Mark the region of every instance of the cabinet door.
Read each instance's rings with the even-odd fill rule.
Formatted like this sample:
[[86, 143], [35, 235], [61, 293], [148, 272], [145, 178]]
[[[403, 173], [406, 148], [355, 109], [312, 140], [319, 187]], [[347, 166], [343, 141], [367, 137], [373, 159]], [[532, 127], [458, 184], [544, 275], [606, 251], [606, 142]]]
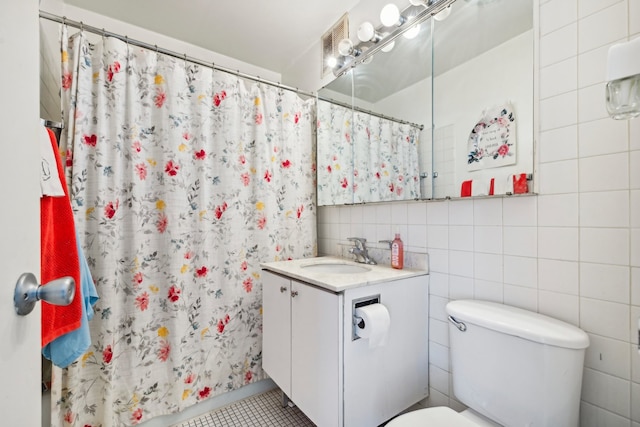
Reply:
[[287, 396], [292, 397], [291, 392], [291, 308], [290, 304], [291, 296], [291, 280], [263, 271], [263, 339], [262, 362], [263, 368], [273, 380]]
[[291, 317], [292, 321], [292, 400], [318, 427], [329, 427], [342, 426], [342, 386], [341, 361], [342, 337], [340, 304], [341, 296], [318, 288], [292, 281]]

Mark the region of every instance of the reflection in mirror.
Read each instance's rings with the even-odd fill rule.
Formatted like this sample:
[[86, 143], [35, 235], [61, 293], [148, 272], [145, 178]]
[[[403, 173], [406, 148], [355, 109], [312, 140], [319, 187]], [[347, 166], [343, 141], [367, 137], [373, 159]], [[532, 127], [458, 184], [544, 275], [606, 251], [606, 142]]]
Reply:
[[[419, 169], [415, 188], [394, 199], [435, 198], [514, 193], [531, 191], [530, 177], [534, 170], [533, 151], [533, 0], [458, 0], [453, 3], [449, 17], [441, 21], [429, 19], [421, 23], [416, 37], [409, 39], [402, 36], [395, 38], [393, 49], [387, 52], [381, 51], [341, 76], [320, 91], [319, 98], [338, 100], [353, 108], [354, 112], [345, 111], [340, 124], [342, 130], [318, 132], [318, 204], [357, 203], [384, 200], [372, 192], [356, 196], [353, 186], [342, 195], [323, 194], [326, 187], [322, 187], [321, 153], [338, 152], [338, 147], [327, 145], [324, 136], [364, 130], [365, 139], [349, 133], [350, 145], [342, 150], [353, 155], [348, 164], [340, 163], [346, 178], [356, 189], [371, 184], [371, 176], [360, 175], [362, 157], [357, 152], [368, 153], [368, 164], [379, 168], [383, 159], [375, 157], [370, 135], [372, 124], [366, 120], [361, 122], [356, 110], [372, 112], [371, 116], [394, 117], [393, 122], [414, 123], [423, 127], [411, 127], [415, 133], [415, 152]], [[364, 149], [357, 146], [364, 141]]]
[[433, 198], [479, 196], [532, 192], [530, 178], [534, 170], [533, 113], [533, 10], [532, 0], [476, 0], [455, 2], [447, 20], [433, 20], [434, 62], [433, 97], [433, 163], [436, 176], [433, 180]]
[[[418, 154], [418, 137], [421, 127], [417, 125], [398, 120], [357, 106], [342, 103], [335, 99], [341, 97], [334, 93], [331, 102], [320, 98], [317, 105], [318, 125], [317, 129], [318, 205], [325, 205], [420, 199], [420, 186]], [[353, 73], [342, 75], [341, 79], [352, 80]], [[322, 96], [328, 95], [326, 90]]]

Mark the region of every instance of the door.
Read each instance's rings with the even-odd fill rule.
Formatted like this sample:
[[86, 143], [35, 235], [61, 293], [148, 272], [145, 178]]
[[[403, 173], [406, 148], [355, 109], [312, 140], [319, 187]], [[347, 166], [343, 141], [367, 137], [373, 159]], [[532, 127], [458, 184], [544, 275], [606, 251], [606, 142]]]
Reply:
[[291, 302], [291, 399], [317, 426], [342, 426], [342, 362], [341, 295], [336, 294], [291, 280], [292, 295]]
[[40, 309], [39, 304], [29, 316], [17, 316], [13, 306], [14, 285], [23, 272], [33, 272], [38, 278], [40, 272], [39, 259], [39, 171], [40, 161], [38, 140], [39, 132], [39, 46], [38, 0], [4, 0], [0, 17], [0, 57], [3, 61], [0, 82], [0, 116], [2, 123], [0, 137], [3, 159], [0, 165], [0, 184], [2, 200], [0, 211], [0, 369], [0, 413], [2, 417], [1, 425], [33, 427], [41, 426], [41, 408]]
[[262, 362], [265, 371], [288, 397], [292, 399], [291, 389], [291, 281], [286, 278], [264, 271], [263, 276], [263, 339]]

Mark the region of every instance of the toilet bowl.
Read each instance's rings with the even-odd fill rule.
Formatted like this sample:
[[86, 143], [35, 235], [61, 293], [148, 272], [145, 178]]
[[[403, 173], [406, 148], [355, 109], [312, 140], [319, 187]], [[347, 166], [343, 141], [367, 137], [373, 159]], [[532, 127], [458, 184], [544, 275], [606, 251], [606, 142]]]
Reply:
[[449, 336], [453, 393], [458, 400], [469, 408], [459, 413], [447, 407], [436, 407], [417, 410], [398, 416], [387, 423], [387, 427], [412, 427], [425, 426], [460, 427], [532, 425], [543, 427], [578, 427], [579, 409], [585, 349], [590, 345], [588, 335], [577, 327], [541, 314], [497, 303], [475, 300], [460, 300], [448, 303], [446, 309], [449, 321]]
[[414, 427], [418, 426], [465, 427], [502, 427], [495, 423], [468, 409], [459, 413], [448, 407], [433, 407], [431, 408], [421, 409], [409, 412], [391, 420], [385, 427]]

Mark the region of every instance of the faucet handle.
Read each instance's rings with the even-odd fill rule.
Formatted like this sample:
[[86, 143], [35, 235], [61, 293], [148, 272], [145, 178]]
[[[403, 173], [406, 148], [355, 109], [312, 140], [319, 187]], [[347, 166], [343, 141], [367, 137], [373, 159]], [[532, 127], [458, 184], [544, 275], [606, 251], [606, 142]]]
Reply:
[[354, 237], [348, 237], [347, 240], [351, 241], [355, 241], [366, 242], [366, 238]]
[[388, 244], [390, 249], [391, 249], [393, 241], [391, 240], [380, 240], [379, 243], [386, 243]]
[[353, 242], [354, 242], [355, 246], [357, 247], [364, 248], [367, 240], [365, 239], [367, 238], [351, 237], [350, 237], [346, 239]]

